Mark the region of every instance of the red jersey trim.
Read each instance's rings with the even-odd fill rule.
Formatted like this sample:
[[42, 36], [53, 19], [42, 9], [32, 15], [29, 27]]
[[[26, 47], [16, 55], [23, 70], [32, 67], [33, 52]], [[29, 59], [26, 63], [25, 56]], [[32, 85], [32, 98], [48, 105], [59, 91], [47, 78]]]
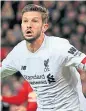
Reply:
[[80, 62], [84, 64], [86, 63], [86, 57]]

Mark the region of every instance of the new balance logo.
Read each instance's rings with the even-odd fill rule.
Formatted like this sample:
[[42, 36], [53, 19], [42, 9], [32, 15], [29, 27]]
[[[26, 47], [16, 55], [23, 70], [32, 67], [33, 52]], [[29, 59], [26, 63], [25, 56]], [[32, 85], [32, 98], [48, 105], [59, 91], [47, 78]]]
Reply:
[[51, 82], [56, 82], [54, 76], [49, 73], [47, 76], [49, 84], [53, 83]]
[[45, 69], [44, 67], [44, 72], [50, 71], [49, 67], [48, 63], [49, 65], [49, 59], [45, 60], [44, 59], [44, 63]]
[[26, 70], [26, 66], [21, 66], [21, 70]]

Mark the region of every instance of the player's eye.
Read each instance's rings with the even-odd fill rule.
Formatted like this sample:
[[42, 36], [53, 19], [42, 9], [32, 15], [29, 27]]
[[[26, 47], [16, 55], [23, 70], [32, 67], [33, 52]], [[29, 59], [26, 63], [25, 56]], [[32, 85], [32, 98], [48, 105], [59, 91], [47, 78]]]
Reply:
[[23, 22], [28, 22], [28, 20], [23, 20]]
[[39, 21], [35, 19], [31, 20], [34, 22], [38, 22]]

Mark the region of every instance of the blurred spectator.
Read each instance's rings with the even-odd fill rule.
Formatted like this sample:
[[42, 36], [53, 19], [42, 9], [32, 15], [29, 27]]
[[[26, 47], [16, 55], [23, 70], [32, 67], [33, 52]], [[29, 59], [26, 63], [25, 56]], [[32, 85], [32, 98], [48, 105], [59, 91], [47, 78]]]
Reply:
[[80, 4], [79, 13], [86, 14], [86, 8], [85, 4], [82, 4], [81, 6]]
[[84, 47], [82, 49], [85, 54], [86, 54], [86, 44], [82, 46]]
[[63, 25], [62, 30], [63, 38], [70, 38], [70, 34], [72, 29], [71, 28], [68, 24], [64, 24], [66, 25]]
[[[8, 97], [12, 95], [13, 94], [12, 90], [13, 92], [11, 81], [9, 81], [6, 79], [5, 79], [2, 81], [1, 92], [4, 96], [8, 96]], [[2, 107], [3, 111], [9, 111], [9, 107], [10, 107], [8, 103], [2, 102]]]
[[85, 34], [85, 32], [86, 28], [84, 24], [79, 24], [78, 26], [77, 24], [76, 31], [80, 38], [82, 38]]
[[81, 50], [82, 45], [80, 41], [79, 36], [78, 34], [72, 33], [70, 36], [70, 43], [74, 45], [77, 49]]
[[40, 5], [40, 1], [32, 0], [33, 1], [33, 5], [34, 4]]
[[60, 12], [59, 10], [53, 10], [51, 14], [52, 18], [53, 24], [58, 24], [59, 19], [60, 21], [60, 15], [61, 17]]
[[86, 14], [82, 13], [77, 15], [79, 16], [76, 18], [78, 18], [78, 22], [81, 23], [85, 24], [86, 26]]
[[48, 9], [51, 11], [52, 11], [55, 5], [55, 1], [43, 1], [43, 5]]
[[69, 1], [64, 2], [62, 1], [58, 1], [57, 3], [56, 1], [56, 6], [57, 10], [62, 11], [65, 7], [68, 2]]
[[18, 40], [15, 36], [12, 29], [8, 29], [6, 33], [6, 44], [5, 42], [6, 46], [12, 46], [12, 47], [16, 45]]
[[61, 31], [59, 25], [54, 25], [54, 26], [53, 30], [52, 28], [53, 34], [54, 35], [58, 37], [61, 37]]
[[[29, 83], [23, 79], [22, 83], [19, 78], [19, 80], [17, 80], [14, 75], [13, 79], [12, 76], [8, 79], [5, 80], [10, 80], [11, 81], [11, 85], [12, 85], [14, 90], [12, 95], [12, 93], [10, 95], [10, 91], [11, 93], [12, 91], [13, 90], [9, 88], [8, 90], [6, 89], [5, 91], [3, 85], [2, 87], [2, 97], [1, 95], [0, 100], [2, 100], [2, 101], [10, 104], [10, 109], [14, 107], [15, 110], [16, 108], [16, 111], [17, 111], [18, 108], [20, 111], [26, 110], [24, 111], [36, 111], [37, 106], [36, 99], [36, 95], [34, 91], [32, 89]], [[5, 88], [7, 86], [5, 83]], [[10, 86], [9, 84], [7, 88]]]
[[12, 106], [11, 104], [8, 111], [18, 111], [16, 109], [16, 105], [12, 104]]
[[12, 48], [4, 47], [1, 48], [1, 52], [0, 57], [1, 55], [0, 59], [1, 57], [1, 61], [5, 58]]
[[1, 13], [2, 19], [3, 20], [10, 20], [14, 19], [14, 12], [12, 6], [11, 1], [5, 1], [3, 6], [2, 9]]
[[18, 10], [16, 14], [16, 19], [18, 22], [21, 21], [21, 15], [22, 17], [21, 11], [25, 5], [26, 5], [27, 1], [20, 1], [18, 5], [18, 9], [16, 10]]
[[9, 23], [6, 21], [1, 24], [2, 25], [1, 28], [2, 26], [1, 36], [3, 37], [2, 40], [6, 35], [6, 31], [7, 31], [9, 27]]
[[23, 39], [22, 36], [22, 31], [21, 33], [20, 25], [19, 24], [15, 24], [13, 28], [13, 34], [15, 37], [17, 41], [21, 41]]

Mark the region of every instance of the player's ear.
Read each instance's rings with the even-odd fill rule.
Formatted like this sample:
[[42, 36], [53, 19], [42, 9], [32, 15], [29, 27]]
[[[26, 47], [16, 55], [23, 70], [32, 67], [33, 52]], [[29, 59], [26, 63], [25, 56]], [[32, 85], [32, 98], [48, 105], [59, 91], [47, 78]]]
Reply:
[[49, 25], [48, 24], [44, 24], [42, 30], [43, 33], [46, 32], [47, 28], [48, 30]]

